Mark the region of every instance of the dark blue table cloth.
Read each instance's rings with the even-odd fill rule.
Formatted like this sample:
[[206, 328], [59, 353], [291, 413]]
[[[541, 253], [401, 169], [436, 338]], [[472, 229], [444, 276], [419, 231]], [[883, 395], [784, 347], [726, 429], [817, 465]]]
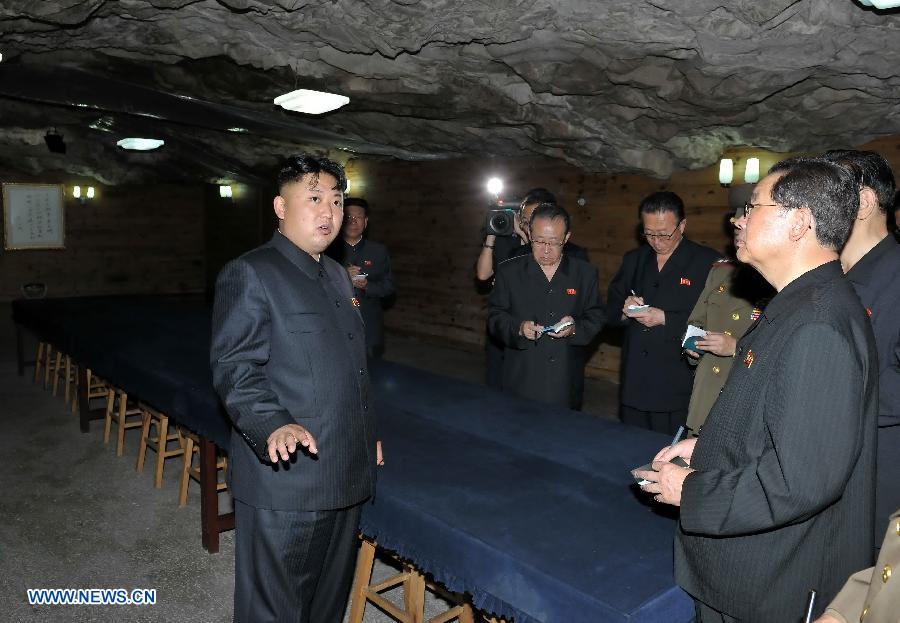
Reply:
[[13, 319], [113, 384], [168, 415], [178, 423], [211, 440], [227, 452], [230, 445], [231, 425], [214, 390], [209, 365], [210, 311], [203, 297], [194, 295], [130, 296], [84, 297], [13, 301]]
[[475, 606], [518, 622], [601, 623], [611, 622], [678, 623], [693, 620], [693, 603], [672, 578], [672, 541], [675, 525], [673, 517], [660, 515], [632, 485], [630, 469], [643, 463], [670, 440], [664, 436], [566, 410], [520, 401], [481, 387], [382, 362], [372, 369], [379, 419], [379, 432], [385, 446], [386, 464], [380, 471], [376, 499], [364, 509], [361, 528], [366, 535], [427, 571], [453, 591], [471, 593]]

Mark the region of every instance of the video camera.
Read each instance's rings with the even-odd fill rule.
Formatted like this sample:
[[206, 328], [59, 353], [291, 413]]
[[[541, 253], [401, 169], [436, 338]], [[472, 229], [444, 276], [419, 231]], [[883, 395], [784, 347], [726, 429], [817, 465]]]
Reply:
[[490, 204], [491, 207], [486, 214], [484, 225], [486, 235], [505, 236], [515, 236], [514, 225], [515, 219], [518, 218], [518, 214], [520, 207], [518, 203], [498, 201]]

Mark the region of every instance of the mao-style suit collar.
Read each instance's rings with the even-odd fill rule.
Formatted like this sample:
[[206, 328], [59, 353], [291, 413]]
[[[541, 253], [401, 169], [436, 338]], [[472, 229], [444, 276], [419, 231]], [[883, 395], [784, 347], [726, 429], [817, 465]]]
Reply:
[[860, 259], [846, 274], [847, 278], [853, 283], [857, 285], [868, 285], [877, 280], [877, 274], [879, 269], [884, 270], [884, 265], [885, 258], [890, 257], [891, 254], [895, 254], [900, 258], [900, 243], [890, 234], [889, 234]]
[[270, 243], [290, 261], [312, 279], [320, 277], [322, 273], [322, 266], [310, 255], [298, 247], [279, 231], [275, 231]]
[[791, 282], [773, 297], [763, 311], [763, 317], [770, 323], [774, 322], [779, 316], [795, 307], [794, 299], [801, 295], [803, 291], [809, 287], [824, 283], [838, 277], [844, 276], [839, 260], [833, 260], [808, 271]]
[[[526, 271], [530, 276], [539, 277], [546, 279], [546, 276], [540, 266], [535, 259], [533, 253], [528, 253], [527, 260]], [[567, 277], [569, 274], [569, 267], [570, 263], [568, 257], [563, 253], [561, 261], [553, 278], [554, 281], [558, 275]]]

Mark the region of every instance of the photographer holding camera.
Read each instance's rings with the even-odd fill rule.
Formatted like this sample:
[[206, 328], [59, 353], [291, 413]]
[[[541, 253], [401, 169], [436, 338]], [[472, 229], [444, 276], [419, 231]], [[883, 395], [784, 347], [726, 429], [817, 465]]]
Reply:
[[513, 234], [499, 236], [490, 232], [487, 227], [485, 239], [476, 264], [476, 277], [481, 281], [487, 281], [493, 278], [498, 264], [510, 258], [515, 250], [522, 248], [529, 252], [528, 224], [532, 213], [537, 206], [542, 203], [556, 203], [556, 198], [551, 192], [544, 188], [535, 188], [528, 191], [517, 212], [512, 218]]

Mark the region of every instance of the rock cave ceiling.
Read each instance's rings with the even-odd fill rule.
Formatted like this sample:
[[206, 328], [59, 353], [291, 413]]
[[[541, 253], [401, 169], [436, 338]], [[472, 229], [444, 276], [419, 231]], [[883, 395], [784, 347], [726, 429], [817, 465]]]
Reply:
[[[849, 0], [761, 0], [724, 3], [717, 0], [341, 0], [310, 2], [299, 0], [3, 0], [0, 9], [0, 169], [34, 176], [49, 170], [90, 177], [107, 184], [165, 179], [266, 180], [278, 157], [304, 148], [362, 157], [426, 160], [466, 157], [543, 157], [566, 162], [588, 171], [668, 176], [673, 170], [710, 166], [729, 146], [748, 145], [775, 151], [809, 150], [860, 144], [881, 136], [900, 134], [900, 14], [863, 8]], [[273, 106], [272, 98], [299, 87], [349, 95], [350, 105], [319, 117], [290, 112]], [[163, 138], [167, 145], [153, 153], [123, 153], [114, 143], [125, 135]], [[50, 154], [43, 140], [50, 127], [64, 136], [67, 154]]]

